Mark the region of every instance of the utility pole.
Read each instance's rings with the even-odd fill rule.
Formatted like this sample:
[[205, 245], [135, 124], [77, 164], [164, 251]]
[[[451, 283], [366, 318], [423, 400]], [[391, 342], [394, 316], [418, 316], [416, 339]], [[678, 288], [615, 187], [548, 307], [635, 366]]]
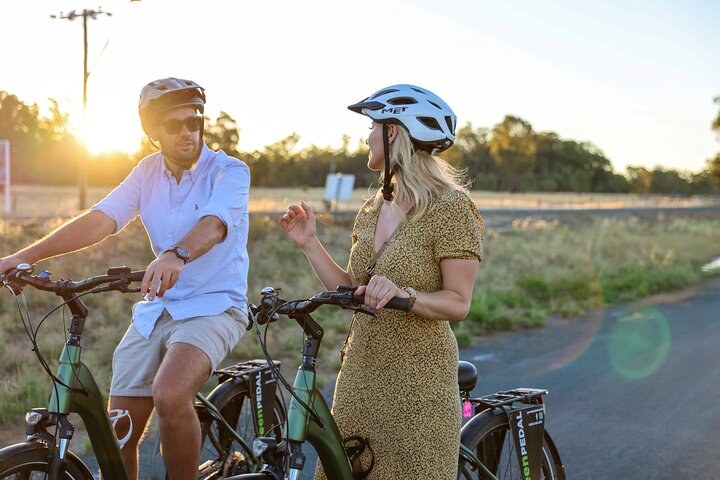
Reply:
[[[88, 39], [87, 28], [88, 18], [95, 20], [98, 15], [104, 15], [111, 16], [112, 13], [102, 11], [99, 6], [97, 10], [92, 10], [84, 9], [80, 12], [72, 10], [66, 14], [62, 12], [58, 15], [50, 15], [50, 18], [73, 21], [77, 18], [83, 18], [84, 65], [83, 72], [83, 133], [85, 133], [87, 124], [87, 115], [86, 111], [87, 103], [87, 80], [89, 75], [88, 68]], [[87, 208], [87, 174], [86, 158], [83, 154], [80, 159], [79, 168], [79, 209], [82, 211]]]

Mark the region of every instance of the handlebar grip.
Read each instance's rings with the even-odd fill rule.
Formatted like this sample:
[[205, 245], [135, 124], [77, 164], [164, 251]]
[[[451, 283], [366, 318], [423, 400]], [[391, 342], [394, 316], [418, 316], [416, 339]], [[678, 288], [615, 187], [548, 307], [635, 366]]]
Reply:
[[145, 273], [144, 269], [143, 271], [136, 271], [132, 272], [127, 276], [128, 280], [132, 281], [133, 282], [141, 282], [144, 277]]
[[[413, 303], [411, 298], [394, 297], [382, 308], [385, 308], [408, 312], [412, 309]], [[364, 303], [364, 295], [353, 295], [353, 302], [360, 304]]]

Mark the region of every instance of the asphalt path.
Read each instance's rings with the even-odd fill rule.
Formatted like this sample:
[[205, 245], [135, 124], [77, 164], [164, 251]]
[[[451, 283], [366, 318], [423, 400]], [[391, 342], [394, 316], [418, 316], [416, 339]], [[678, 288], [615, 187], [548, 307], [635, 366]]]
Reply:
[[473, 393], [479, 395], [520, 386], [547, 388], [547, 427], [558, 447], [569, 479], [720, 479], [720, 465], [717, 460], [720, 447], [720, 283], [718, 278], [689, 294], [660, 297], [629, 305], [614, 307], [579, 320], [553, 322], [545, 328], [492, 336], [481, 339], [474, 348], [464, 349], [460, 358], [473, 362], [479, 370], [478, 386]]

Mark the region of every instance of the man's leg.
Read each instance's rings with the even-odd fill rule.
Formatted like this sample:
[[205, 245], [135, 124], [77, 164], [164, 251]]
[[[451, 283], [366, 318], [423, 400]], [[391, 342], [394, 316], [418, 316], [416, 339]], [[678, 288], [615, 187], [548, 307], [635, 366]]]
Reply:
[[[111, 396], [109, 400], [109, 409], [119, 409], [128, 410], [132, 419], [132, 433], [130, 438], [124, 445], [121, 451], [125, 464], [132, 480], [137, 480], [138, 476], [138, 446], [144, 434], [146, 425], [153, 409], [153, 401], [152, 397], [137, 397]], [[117, 425], [115, 430], [118, 438], [123, 438], [127, 433], [130, 425], [129, 421], [122, 419]]]
[[193, 398], [207, 380], [211, 371], [211, 364], [206, 354], [196, 347], [186, 343], [173, 343], [167, 351], [153, 384], [153, 400], [158, 415], [163, 456], [169, 478], [173, 480], [196, 479], [199, 461], [201, 436], [200, 425], [193, 406]]

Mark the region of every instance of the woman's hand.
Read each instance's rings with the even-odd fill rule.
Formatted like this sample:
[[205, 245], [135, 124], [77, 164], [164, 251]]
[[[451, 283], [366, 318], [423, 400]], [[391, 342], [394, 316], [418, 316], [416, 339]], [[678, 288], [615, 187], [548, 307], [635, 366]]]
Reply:
[[409, 294], [397, 286], [386, 277], [379, 275], [373, 276], [368, 284], [358, 287], [355, 293], [357, 295], [365, 295], [364, 302], [365, 305], [376, 310], [381, 310], [393, 297], [409, 298]]
[[279, 222], [287, 236], [291, 239], [303, 250], [312, 240], [316, 238], [316, 218], [311, 207], [302, 200], [299, 205], [295, 204], [289, 205], [286, 213], [282, 215]]

